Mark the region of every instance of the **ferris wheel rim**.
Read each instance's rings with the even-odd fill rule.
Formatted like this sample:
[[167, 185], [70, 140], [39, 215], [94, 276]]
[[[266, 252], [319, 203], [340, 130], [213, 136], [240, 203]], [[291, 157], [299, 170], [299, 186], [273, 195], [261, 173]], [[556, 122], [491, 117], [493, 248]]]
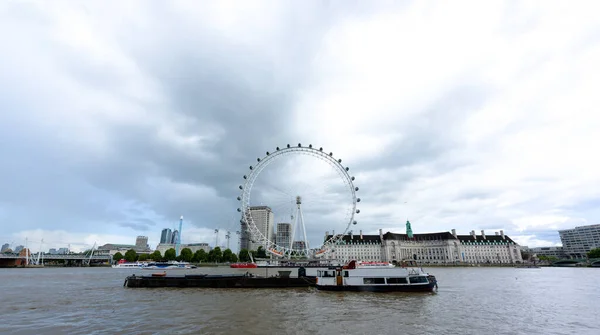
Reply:
[[[285, 246], [281, 246], [270, 240], [257, 228], [253, 218], [249, 213], [250, 207], [255, 207], [250, 205], [250, 198], [252, 189], [257, 178], [265, 168], [273, 162], [282, 157], [287, 155], [298, 154], [308, 155], [322, 160], [329, 164], [337, 173], [344, 183], [345, 188], [350, 192], [351, 208], [349, 215], [349, 219], [345, 224], [345, 230], [340, 234], [333, 234], [330, 238], [328, 235], [323, 243], [314, 254], [316, 256], [321, 256], [331, 249], [336, 243], [342, 239], [352, 225], [356, 225], [355, 215], [361, 212], [356, 208], [361, 199], [357, 197], [356, 193], [360, 189], [354, 185], [355, 177], [349, 174], [349, 167], [343, 165], [341, 159], [334, 158], [333, 153], [324, 151], [322, 147], [318, 148], [311, 146], [302, 146], [299, 142], [298, 146], [293, 146], [289, 144], [284, 148], [277, 147], [274, 152], [266, 152], [265, 156], [258, 158], [255, 166], [249, 166], [250, 173], [243, 176], [245, 182], [239, 186], [242, 195], [237, 198], [241, 203], [241, 207], [237, 211], [242, 213], [241, 224], [245, 223], [248, 231], [253, 236], [259, 241], [252, 240], [253, 243], [258, 243], [266, 247], [266, 251], [270, 252], [281, 257], [297, 251]], [[308, 250], [299, 253], [308, 257]]]

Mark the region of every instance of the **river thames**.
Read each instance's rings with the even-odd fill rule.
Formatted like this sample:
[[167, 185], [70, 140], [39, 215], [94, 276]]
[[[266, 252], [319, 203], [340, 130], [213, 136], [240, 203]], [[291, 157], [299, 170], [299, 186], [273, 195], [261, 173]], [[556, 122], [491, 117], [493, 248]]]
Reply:
[[[41, 268], [37, 269], [0, 269], [0, 334], [340, 334], [600, 334], [600, 268], [553, 268], [531, 269], [499, 268], [426, 268], [439, 279], [438, 293], [386, 293], [322, 292], [312, 288], [296, 289], [178, 289], [172, 288], [146, 289], [122, 287], [125, 277], [134, 273], [149, 275], [152, 271], [105, 268]], [[229, 273], [246, 270], [221, 267], [191, 269], [185, 273]], [[273, 269], [251, 269], [256, 274], [276, 274]], [[170, 271], [182, 275], [183, 271]]]

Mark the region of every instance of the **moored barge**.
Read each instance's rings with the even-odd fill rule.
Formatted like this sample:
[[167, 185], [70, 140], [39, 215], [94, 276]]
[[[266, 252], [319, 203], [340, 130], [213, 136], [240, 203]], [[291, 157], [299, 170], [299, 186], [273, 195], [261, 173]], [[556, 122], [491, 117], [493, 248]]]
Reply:
[[132, 288], [162, 288], [167, 287], [190, 288], [285, 288], [308, 287], [314, 286], [316, 281], [314, 277], [289, 277], [289, 272], [285, 275], [270, 277], [259, 277], [248, 273], [244, 274], [215, 275], [199, 274], [193, 274], [178, 276], [167, 276], [159, 273], [148, 276], [129, 276], [125, 279], [124, 286]]

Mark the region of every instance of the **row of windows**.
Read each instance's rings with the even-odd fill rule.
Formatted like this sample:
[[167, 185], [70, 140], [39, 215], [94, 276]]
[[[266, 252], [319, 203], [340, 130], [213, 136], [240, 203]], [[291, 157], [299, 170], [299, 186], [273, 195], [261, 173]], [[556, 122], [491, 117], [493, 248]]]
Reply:
[[[378, 278], [377, 277], [373, 278], [363, 278], [363, 284], [387, 284], [401, 284], [408, 284], [407, 279], [404, 277], [379, 278]], [[409, 277], [410, 284], [421, 283], [429, 283], [426, 277], [419, 276], [415, 277]]]

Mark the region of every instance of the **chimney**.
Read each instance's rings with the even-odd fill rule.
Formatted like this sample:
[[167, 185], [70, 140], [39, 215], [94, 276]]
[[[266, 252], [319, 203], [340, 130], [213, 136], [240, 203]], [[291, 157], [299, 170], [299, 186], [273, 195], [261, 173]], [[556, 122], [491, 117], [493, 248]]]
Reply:
[[363, 238], [363, 234], [361, 229], [360, 231], [360, 238], [362, 241]]
[[329, 235], [329, 233], [327, 230], [325, 233], [325, 234], [326, 239]]
[[484, 231], [485, 230], [481, 230], [482, 239], [485, 240], [486, 238]]
[[379, 235], [382, 240], [383, 235], [382, 230], [383, 229], [379, 229]]
[[456, 236], [457, 238], [456, 229], [452, 229], [451, 232], [452, 230], [452, 234], [456, 239]]
[[499, 234], [499, 232], [495, 232], [495, 235], [498, 236]]
[[472, 236], [473, 236], [474, 239], [475, 237], [475, 232], [473, 229], [470, 234]]
[[505, 236], [503, 230], [500, 230], [500, 234], [503, 240], [505, 239]]
[[350, 235], [352, 241], [353, 239], [353, 231], [350, 231]]

